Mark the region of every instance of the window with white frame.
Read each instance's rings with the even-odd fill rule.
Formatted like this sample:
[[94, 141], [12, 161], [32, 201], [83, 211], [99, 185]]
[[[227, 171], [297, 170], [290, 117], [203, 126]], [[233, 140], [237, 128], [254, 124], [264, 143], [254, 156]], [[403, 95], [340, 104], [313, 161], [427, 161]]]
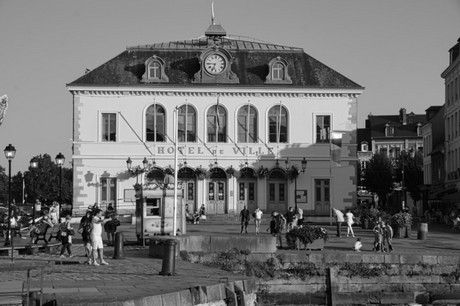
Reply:
[[227, 122], [226, 109], [221, 105], [217, 104], [214, 106], [210, 107], [207, 113], [207, 142], [223, 142], [223, 143], [227, 142]]
[[196, 142], [196, 135], [197, 129], [196, 122], [197, 120], [196, 111], [194, 107], [188, 104], [185, 104], [179, 108], [178, 113], [178, 136], [179, 142]]
[[100, 180], [101, 196], [101, 204], [105, 204], [107, 206], [111, 203], [115, 209], [116, 211], [117, 207], [117, 179], [115, 178], [101, 178]]
[[239, 109], [237, 119], [238, 139], [238, 143], [254, 143], [258, 142], [258, 132], [257, 128], [258, 124], [257, 111], [252, 105], [245, 105]]
[[287, 111], [285, 107], [281, 105], [275, 106], [270, 109], [268, 113], [269, 133], [269, 143], [286, 143], [288, 140], [288, 116]]
[[328, 143], [330, 142], [331, 122], [331, 116], [329, 115], [317, 115], [316, 118], [316, 143]]
[[117, 137], [116, 127], [117, 123], [117, 118], [116, 113], [103, 113], [102, 116], [102, 133], [101, 137], [103, 142], [115, 142]]
[[142, 77], [141, 82], [146, 83], [162, 83], [169, 82], [169, 79], [165, 72], [165, 61], [161, 58], [155, 55], [146, 60], [144, 64], [145, 66], [145, 71]]
[[166, 124], [165, 120], [166, 116], [165, 109], [161, 105], [157, 104], [153, 104], [147, 108], [145, 116], [146, 130], [145, 129], [146, 136], [145, 134], [146, 141], [153, 142], [166, 142]]

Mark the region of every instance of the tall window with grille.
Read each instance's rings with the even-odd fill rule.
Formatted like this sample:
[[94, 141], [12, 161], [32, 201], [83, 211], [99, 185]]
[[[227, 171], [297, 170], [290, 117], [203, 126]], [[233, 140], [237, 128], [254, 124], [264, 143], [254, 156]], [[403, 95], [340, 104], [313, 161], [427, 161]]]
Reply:
[[223, 142], [223, 143], [227, 142], [226, 136], [227, 134], [227, 128], [226, 124], [227, 120], [226, 111], [223, 106], [217, 104], [217, 105], [213, 106], [208, 110], [207, 117], [207, 141], [210, 142]]
[[180, 107], [178, 113], [178, 136], [179, 142], [196, 142], [196, 112], [195, 108], [187, 104]]
[[254, 143], [258, 142], [258, 135], [257, 124], [258, 126], [257, 117], [257, 112], [254, 106], [249, 105], [245, 105], [239, 109], [238, 114], [237, 122], [238, 126], [238, 143]]
[[154, 104], [147, 108], [145, 117], [146, 121], [146, 141], [153, 142], [165, 142], [166, 140], [165, 115], [166, 116], [164, 108], [160, 105]]
[[115, 142], [116, 140], [116, 114], [114, 113], [103, 113], [102, 116], [102, 141], [107, 142]]
[[288, 118], [287, 111], [285, 107], [281, 105], [275, 106], [270, 109], [268, 114], [269, 132], [269, 142], [274, 143], [286, 143], [288, 140]]

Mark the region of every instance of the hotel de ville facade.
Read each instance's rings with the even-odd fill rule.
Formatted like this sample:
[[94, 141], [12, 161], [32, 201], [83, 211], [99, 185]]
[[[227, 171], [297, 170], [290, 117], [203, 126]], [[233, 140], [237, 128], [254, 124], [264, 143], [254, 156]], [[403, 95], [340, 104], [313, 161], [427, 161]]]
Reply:
[[[136, 200], [157, 204], [151, 198], [171, 182], [170, 177], [177, 171], [177, 194], [179, 207], [187, 205], [192, 212], [204, 205], [208, 214], [237, 214], [246, 205], [251, 212], [258, 207], [268, 214], [273, 211], [284, 212], [291, 206], [302, 208], [307, 221], [329, 220], [331, 206], [343, 209], [356, 203], [356, 160], [357, 101], [364, 88], [305, 53], [302, 48], [230, 38], [223, 27], [212, 23], [201, 38], [129, 47], [123, 52], [67, 85], [73, 97], [73, 126], [74, 212], [80, 216], [88, 206], [97, 202], [103, 209], [111, 202], [120, 214], [134, 214]], [[337, 144], [330, 140], [339, 135]]]

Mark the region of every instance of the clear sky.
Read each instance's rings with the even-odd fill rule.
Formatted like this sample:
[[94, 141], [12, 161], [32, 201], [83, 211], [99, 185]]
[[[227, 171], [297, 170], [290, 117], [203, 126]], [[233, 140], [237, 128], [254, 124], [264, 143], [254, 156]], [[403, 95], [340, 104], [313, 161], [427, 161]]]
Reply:
[[[190, 39], [203, 35], [211, 20], [211, 0], [0, 0], [0, 95], [8, 94], [10, 101], [5, 120], [0, 127], [0, 150], [12, 143], [18, 151], [13, 162], [12, 173], [27, 170], [31, 157], [47, 153], [54, 157], [61, 151], [66, 156], [66, 166], [70, 167], [72, 139], [72, 97], [65, 86], [83, 75], [86, 69], [93, 69], [124, 51], [127, 46]], [[358, 101], [359, 127], [363, 127], [368, 114], [397, 114], [401, 107], [421, 115], [429, 106], [444, 104], [444, 83], [440, 75], [448, 65], [448, 52], [460, 36], [460, 1], [450, 0], [214, 0], [215, 21], [223, 26], [229, 35], [244, 36], [279, 44], [300, 47], [308, 54], [366, 88]], [[1, 152], [0, 165], [7, 168], [7, 160]]]

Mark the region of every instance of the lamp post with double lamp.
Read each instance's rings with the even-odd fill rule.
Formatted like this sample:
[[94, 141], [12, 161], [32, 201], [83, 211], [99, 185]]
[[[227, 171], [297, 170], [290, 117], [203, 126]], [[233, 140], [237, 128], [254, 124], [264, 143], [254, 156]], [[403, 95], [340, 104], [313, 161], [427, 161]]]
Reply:
[[55, 157], [55, 161], [59, 168], [60, 172], [59, 194], [59, 215], [58, 222], [61, 223], [62, 202], [62, 168], [65, 161], [65, 158], [63, 154], [61, 153], [60, 153]]
[[4, 246], [8, 246], [12, 245], [12, 241], [11, 241], [13, 238], [11, 234], [11, 181], [11, 165], [12, 161], [14, 158], [16, 153], [16, 149], [10, 144], [5, 148], [4, 152], [9, 164], [8, 187], [8, 211], [7, 230], [7, 234], [6, 236]]
[[30, 168], [32, 169], [31, 173], [33, 185], [33, 207], [32, 224], [35, 225], [36, 206], [36, 178], [35, 169], [39, 168], [38, 167], [38, 159], [35, 157], [30, 160]]

